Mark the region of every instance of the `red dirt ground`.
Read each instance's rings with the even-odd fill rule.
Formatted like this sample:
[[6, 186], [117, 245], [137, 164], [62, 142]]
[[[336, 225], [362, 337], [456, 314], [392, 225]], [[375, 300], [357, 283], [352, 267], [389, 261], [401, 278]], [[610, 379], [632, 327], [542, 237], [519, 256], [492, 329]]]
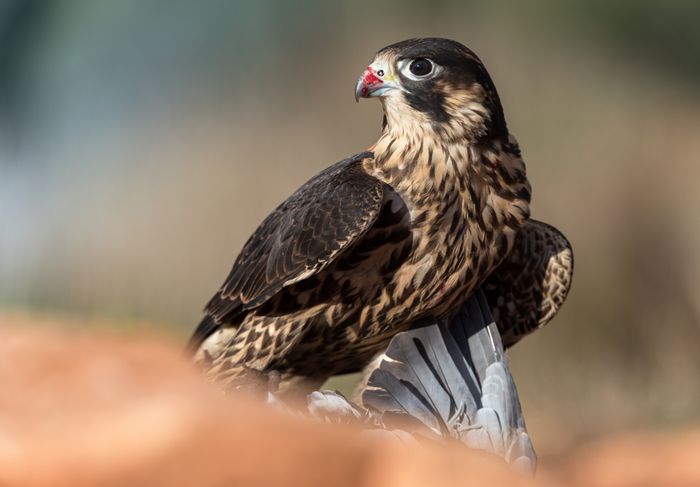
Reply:
[[700, 431], [632, 435], [599, 441], [570, 453], [556, 466], [544, 466], [534, 479], [514, 473], [497, 458], [484, 453], [438, 446], [409, 448], [363, 436], [352, 428], [320, 424], [278, 413], [238, 398], [224, 397], [203, 382], [175, 347], [152, 338], [136, 338], [104, 333], [91, 335], [62, 327], [36, 326], [15, 315], [0, 314], [0, 486], [226, 486], [427, 486], [566, 486], [607, 487], [638, 486], [700, 486]]

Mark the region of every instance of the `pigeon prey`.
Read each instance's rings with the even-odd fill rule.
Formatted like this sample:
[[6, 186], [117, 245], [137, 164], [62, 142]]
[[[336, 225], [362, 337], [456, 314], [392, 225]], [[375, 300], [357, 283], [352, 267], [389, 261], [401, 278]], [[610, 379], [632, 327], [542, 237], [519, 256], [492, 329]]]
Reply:
[[[245, 244], [224, 283], [206, 306], [206, 314], [190, 341], [189, 348], [213, 380], [235, 383], [245, 376], [278, 372], [283, 389], [294, 385], [315, 388], [332, 375], [360, 371], [377, 354], [384, 351], [393, 336], [412, 327], [453, 316], [474, 291], [502, 264], [514, 247], [519, 230], [528, 230], [530, 187], [518, 144], [508, 131], [495, 85], [479, 58], [460, 43], [446, 39], [428, 38], [403, 41], [380, 50], [355, 84], [355, 98], [378, 98], [384, 111], [384, 125], [379, 139], [369, 150], [340, 161], [312, 178], [278, 207], [262, 223]], [[520, 252], [513, 271], [530, 271], [532, 267], [547, 269], [552, 259]], [[531, 313], [521, 321], [513, 317], [518, 337], [541, 324], [542, 313]], [[525, 286], [546, 294], [548, 284], [533, 286]], [[557, 285], [556, 292], [565, 294], [569, 285]], [[527, 310], [527, 303], [516, 303], [515, 310]], [[543, 299], [534, 299], [532, 306], [541, 306]]]

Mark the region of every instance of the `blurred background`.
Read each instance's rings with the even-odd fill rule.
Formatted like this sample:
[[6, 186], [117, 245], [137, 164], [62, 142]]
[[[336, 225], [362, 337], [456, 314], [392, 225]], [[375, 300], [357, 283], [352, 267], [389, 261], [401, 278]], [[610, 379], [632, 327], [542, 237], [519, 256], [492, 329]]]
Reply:
[[[405, 38], [428, 35], [455, 38], [480, 54], [498, 86], [510, 127], [521, 143], [534, 191], [533, 216], [562, 228], [575, 247], [576, 269], [572, 295], [551, 326], [525, 340], [510, 353], [534, 444], [544, 456], [554, 456], [585, 439], [622, 430], [679, 427], [700, 421], [700, 252], [700, 28], [699, 1], [616, 0], [511, 2], [478, 0], [344, 1], [104, 0], [1, 0], [0, 5], [0, 311], [76, 317], [83, 323], [132, 331], [148, 327], [182, 343], [200, 317], [202, 307], [224, 279], [240, 247], [266, 214], [303, 182], [329, 164], [364, 149], [376, 140], [380, 127], [380, 105], [373, 101], [354, 104], [352, 89], [357, 76], [380, 47]], [[335, 383], [347, 388], [350, 378]]]

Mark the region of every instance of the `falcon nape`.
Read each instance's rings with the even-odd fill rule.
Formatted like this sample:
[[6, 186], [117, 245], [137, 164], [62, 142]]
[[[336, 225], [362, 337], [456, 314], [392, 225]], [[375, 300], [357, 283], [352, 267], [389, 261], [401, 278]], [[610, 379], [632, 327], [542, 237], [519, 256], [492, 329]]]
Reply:
[[[338, 162], [311, 179], [270, 214], [248, 240], [225, 281], [206, 307], [206, 314], [191, 339], [188, 347], [213, 380], [234, 384], [247, 375], [275, 371], [281, 375], [283, 389], [295, 385], [316, 388], [331, 375], [359, 371], [384, 350], [395, 334], [428, 322], [451, 317], [478, 287], [483, 285], [495, 315], [508, 314], [508, 329], [500, 329], [510, 344], [550, 320], [568, 293], [572, 268], [571, 246], [556, 229], [529, 219], [530, 186], [517, 142], [509, 133], [496, 89], [481, 60], [465, 46], [447, 39], [429, 38], [404, 41], [381, 49], [356, 83], [355, 98], [378, 97], [384, 112], [383, 130], [377, 142], [367, 151]], [[495, 272], [501, 265], [507, 272]]]

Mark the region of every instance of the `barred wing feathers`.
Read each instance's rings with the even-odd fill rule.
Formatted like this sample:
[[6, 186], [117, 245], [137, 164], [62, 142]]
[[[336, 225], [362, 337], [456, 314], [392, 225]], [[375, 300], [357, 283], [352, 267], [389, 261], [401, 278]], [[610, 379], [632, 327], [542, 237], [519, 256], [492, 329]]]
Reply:
[[189, 349], [194, 350], [222, 324], [235, 324], [236, 318], [246, 311], [261, 305], [284, 287], [316, 274], [334, 260], [336, 256], [365, 233], [372, 226], [380, 211], [384, 193], [383, 183], [366, 173], [362, 167], [362, 161], [373, 156], [371, 152], [365, 152], [339, 162], [320, 173], [305, 184], [268, 216], [245, 244], [223, 285], [208, 303], [205, 316], [190, 341]]
[[398, 334], [392, 341], [377, 369], [372, 372], [362, 396], [363, 405], [379, 416], [385, 427], [408, 428], [413, 433], [457, 439], [472, 447], [489, 451], [526, 470], [533, 470], [536, 463], [536, 456], [526, 430], [516, 388], [508, 367], [500, 337], [483, 294], [479, 291], [466, 302], [455, 318]]

